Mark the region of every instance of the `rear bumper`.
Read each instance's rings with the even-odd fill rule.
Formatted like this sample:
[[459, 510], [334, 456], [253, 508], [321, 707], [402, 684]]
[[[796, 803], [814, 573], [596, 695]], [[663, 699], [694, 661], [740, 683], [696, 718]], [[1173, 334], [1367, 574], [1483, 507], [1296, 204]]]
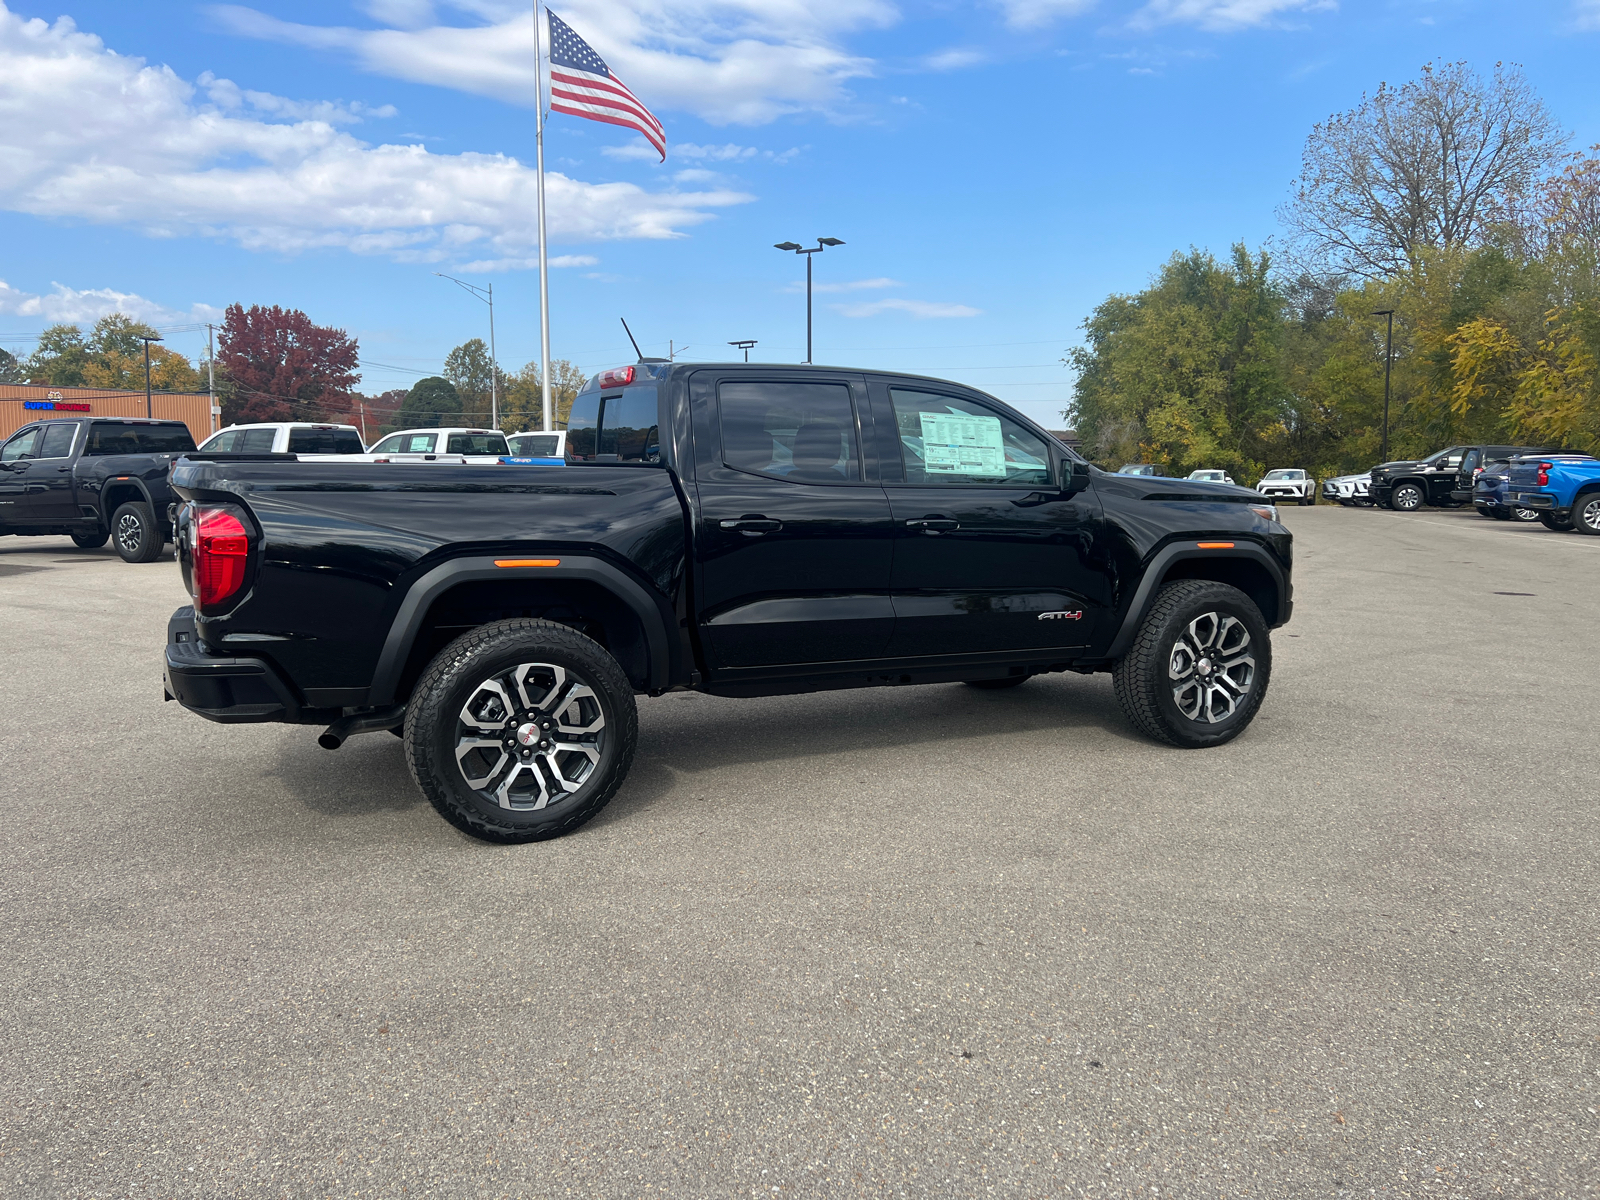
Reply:
[[1560, 512], [1571, 507], [1559, 504], [1557, 497], [1549, 493], [1520, 491], [1509, 493], [1516, 506], [1543, 512]]
[[164, 666], [164, 682], [167, 699], [176, 699], [183, 707], [207, 719], [221, 723], [296, 722], [301, 719], [301, 707], [292, 690], [263, 659], [212, 655], [197, 638], [192, 606], [178, 608], [169, 621]]

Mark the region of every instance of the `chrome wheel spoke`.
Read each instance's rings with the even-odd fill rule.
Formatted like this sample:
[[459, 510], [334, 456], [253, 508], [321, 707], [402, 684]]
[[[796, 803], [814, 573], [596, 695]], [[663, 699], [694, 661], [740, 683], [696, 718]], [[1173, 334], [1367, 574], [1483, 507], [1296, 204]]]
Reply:
[[458, 716], [455, 755], [464, 783], [484, 799], [506, 810], [538, 811], [581, 790], [598, 768], [607, 743], [607, 718], [596, 689], [571, 669], [554, 664], [532, 662], [518, 665], [481, 681], [470, 693]]
[[459, 719], [464, 724], [481, 731], [496, 732], [504, 730], [512, 718], [516, 707], [499, 679], [491, 678], [480, 683], [461, 710]]
[[1169, 677], [1174, 705], [1187, 720], [1217, 724], [1235, 715], [1254, 683], [1256, 667], [1248, 628], [1237, 617], [1211, 611], [1193, 619], [1175, 639], [1169, 658]]
[[[466, 782], [475, 789], [485, 789], [496, 778], [510, 757], [501, 741], [497, 739], [475, 738], [460, 738], [456, 750], [456, 760]], [[480, 774], [474, 773], [481, 764], [483, 756], [492, 750], [496, 756], [492, 764]], [[478, 756], [470, 766], [467, 760], [469, 756]]]
[[[592, 689], [580, 683], [572, 683], [550, 710], [554, 715], [557, 731], [569, 737], [598, 733], [605, 725], [604, 714]], [[590, 701], [588, 705], [583, 704], [584, 699]]]
[[[509, 809], [523, 807], [539, 810], [545, 808], [552, 797], [546, 781], [534, 762], [517, 762], [494, 794], [499, 807]], [[517, 803], [513, 795], [513, 788], [524, 775], [536, 791], [531, 805]]]

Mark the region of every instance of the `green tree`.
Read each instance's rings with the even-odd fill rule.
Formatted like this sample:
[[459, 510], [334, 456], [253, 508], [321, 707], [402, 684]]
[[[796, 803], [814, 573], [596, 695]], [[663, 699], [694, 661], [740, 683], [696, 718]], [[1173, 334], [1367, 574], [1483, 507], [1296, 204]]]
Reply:
[[34, 350], [27, 361], [26, 368], [29, 377], [57, 387], [84, 386], [83, 370], [89, 359], [89, 351], [80, 328], [74, 324], [61, 323], [49, 327], [41, 334]]
[[[540, 364], [534, 360], [509, 377], [502, 394], [501, 427], [504, 432], [511, 433], [540, 429], [542, 421], [542, 397]], [[564, 359], [553, 359], [551, 363], [551, 385], [554, 422], [557, 429], [565, 428], [573, 401], [588, 378], [574, 364]]]
[[13, 354], [0, 348], [0, 383], [12, 384], [26, 382], [26, 372], [24, 366]]
[[[145, 384], [143, 335], [155, 336], [155, 328], [115, 311], [97, 321], [87, 339], [77, 325], [58, 324], [44, 331], [27, 365], [28, 377], [42, 379], [53, 386], [85, 386], [141, 391]], [[196, 391], [202, 388], [200, 375], [186, 357], [155, 342], [150, 346], [151, 384], [158, 391]]]
[[[485, 424], [490, 418], [492, 405], [491, 378], [493, 366], [487, 347], [482, 339], [473, 338], [454, 348], [446, 358], [442, 374], [455, 388], [460, 398], [460, 410], [464, 420]], [[500, 394], [504, 395], [506, 380], [502, 374], [498, 380]]]
[[454, 425], [460, 422], [462, 415], [461, 399], [455, 387], [449, 380], [439, 376], [420, 379], [408, 392], [399, 409], [398, 428], [425, 428]]

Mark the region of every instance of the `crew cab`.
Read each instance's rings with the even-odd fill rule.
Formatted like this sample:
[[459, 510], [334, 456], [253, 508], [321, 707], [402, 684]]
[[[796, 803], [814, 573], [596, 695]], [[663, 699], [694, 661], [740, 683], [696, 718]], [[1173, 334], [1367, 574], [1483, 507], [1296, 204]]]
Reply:
[[1294, 500], [1303, 506], [1314, 504], [1316, 499], [1316, 482], [1304, 469], [1275, 469], [1267, 472], [1258, 483], [1256, 489], [1259, 494], [1277, 500]]
[[196, 448], [191, 432], [183, 422], [132, 418], [53, 418], [22, 427], [0, 446], [0, 535], [68, 535], [81, 549], [99, 548], [111, 537], [118, 556], [131, 563], [155, 561], [171, 536], [165, 513], [174, 497], [166, 480], [173, 457]]
[[1572, 530], [1591, 535], [1600, 535], [1600, 460], [1586, 454], [1543, 454], [1511, 460], [1507, 490], [1516, 505], [1535, 512], [1547, 528], [1560, 531]]
[[178, 464], [180, 572], [194, 602], [171, 616], [165, 653], [166, 694], [211, 721], [325, 724], [320, 743], [334, 749], [356, 732], [399, 730], [416, 781], [444, 818], [475, 837], [512, 843], [559, 835], [587, 821], [621, 786], [636, 744], [636, 695], [688, 689], [735, 697], [958, 681], [983, 690], [1011, 688], [1045, 672], [1113, 672], [1119, 704], [1137, 730], [1178, 747], [1220, 746], [1249, 726], [1271, 679], [1271, 631], [1291, 618], [1291, 537], [1255, 492], [1223, 484], [1103, 473], [994, 397], [938, 379], [857, 369], [642, 362], [594, 377], [572, 403], [565, 467], [438, 466], [423, 472], [379, 464], [183, 459]]
[[471, 464], [485, 465], [498, 463], [499, 459], [511, 453], [504, 434], [494, 430], [442, 427], [399, 431], [384, 437], [371, 447], [366, 457], [371, 462], [440, 462], [459, 461]]
[[232, 425], [207, 439], [200, 447], [201, 452], [260, 453], [291, 453], [303, 457], [343, 456], [354, 460], [364, 455], [367, 450], [358, 429], [353, 425], [301, 422], [276, 422]]
[[1542, 454], [1548, 452], [1538, 448], [1491, 445], [1451, 446], [1421, 460], [1388, 462], [1372, 468], [1369, 494], [1376, 505], [1400, 511], [1414, 511], [1425, 506], [1451, 506], [1471, 503], [1476, 476], [1487, 462], [1527, 454]]

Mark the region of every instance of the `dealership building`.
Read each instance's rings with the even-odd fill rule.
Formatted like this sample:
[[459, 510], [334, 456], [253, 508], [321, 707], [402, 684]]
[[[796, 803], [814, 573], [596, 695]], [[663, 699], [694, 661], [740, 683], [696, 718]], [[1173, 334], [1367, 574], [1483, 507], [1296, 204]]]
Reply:
[[198, 445], [217, 428], [217, 412], [208, 393], [151, 392], [148, 414], [145, 391], [78, 387], [57, 387], [33, 384], [0, 384], [0, 440], [32, 421], [59, 416], [142, 417], [184, 421]]

